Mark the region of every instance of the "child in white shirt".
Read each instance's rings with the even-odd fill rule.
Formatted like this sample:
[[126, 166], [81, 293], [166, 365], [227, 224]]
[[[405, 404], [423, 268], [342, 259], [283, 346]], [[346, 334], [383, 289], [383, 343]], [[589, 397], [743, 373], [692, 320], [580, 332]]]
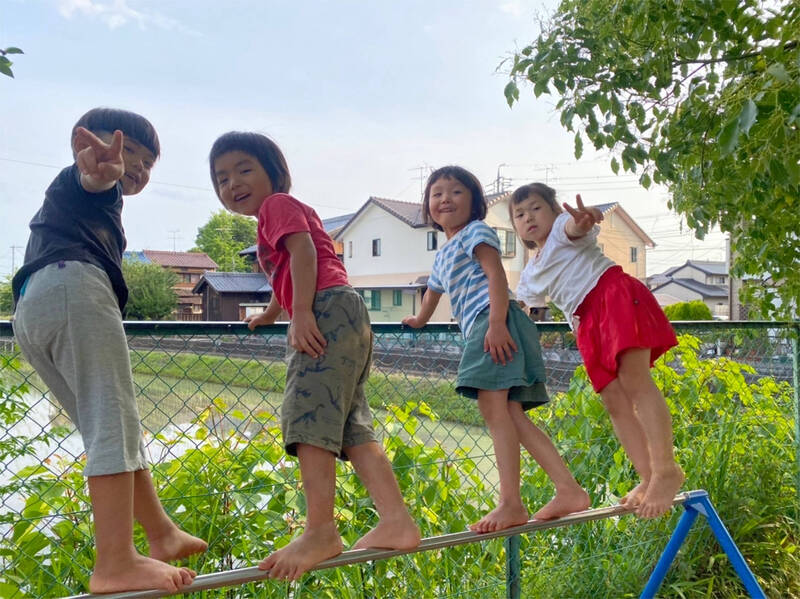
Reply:
[[516, 189], [509, 203], [509, 212], [516, 231], [528, 248], [537, 250], [523, 271], [516, 296], [530, 306], [543, 306], [548, 295], [563, 312], [576, 334], [578, 347], [595, 391], [601, 395], [617, 435], [642, 480], [620, 503], [636, 506], [636, 513], [643, 517], [658, 517], [667, 511], [684, 480], [684, 474], [673, 455], [671, 418], [664, 397], [654, 383], [649, 371], [656, 359], [677, 343], [674, 331], [650, 291], [644, 285], [602, 254], [596, 242], [602, 215], [598, 209], [584, 206], [578, 194], [576, 210], [565, 203], [563, 212], [556, 201], [554, 189], [539, 182]]

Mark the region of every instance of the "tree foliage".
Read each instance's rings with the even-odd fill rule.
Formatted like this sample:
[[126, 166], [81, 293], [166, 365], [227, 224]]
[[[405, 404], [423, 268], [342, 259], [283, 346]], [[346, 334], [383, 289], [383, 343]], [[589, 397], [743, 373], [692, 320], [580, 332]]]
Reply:
[[711, 311], [707, 304], [700, 300], [695, 300], [688, 302], [680, 302], [670, 305], [664, 307], [664, 312], [669, 320], [687, 321], [706, 320], [713, 320]]
[[0, 49], [0, 74], [2, 74], [12, 78], [14, 77], [11, 67], [13, 63], [8, 57], [8, 55], [23, 54], [23, 52], [20, 48], [14, 47], [9, 47], [4, 49]]
[[123, 263], [123, 274], [129, 289], [129, 297], [125, 309], [125, 318], [141, 320], [163, 320], [173, 313], [177, 306], [177, 295], [172, 287], [178, 282], [177, 276], [174, 272], [157, 264], [126, 260]]
[[205, 225], [198, 229], [198, 234], [196, 238], [196, 250], [202, 251], [209, 255], [218, 265], [221, 271], [240, 272], [250, 272], [250, 266], [244, 258], [238, 255], [239, 252], [256, 243], [257, 233], [257, 225], [254, 219], [221, 210], [213, 215]]
[[796, 312], [800, 293], [800, 136], [800, 3], [789, 0], [616, 0], [564, 0], [535, 41], [515, 54], [505, 95], [510, 105], [519, 99], [518, 82], [529, 81], [535, 95], [557, 93], [561, 124], [575, 135], [575, 156], [580, 157], [586, 138], [599, 150], [612, 150], [611, 169], [638, 173], [641, 185], [664, 184], [670, 192], [669, 202], [701, 239], [715, 224], [729, 234], [733, 251], [732, 276], [770, 277], [777, 285], [749, 286], [744, 296], [765, 315], [786, 316]]
[[11, 277], [7, 276], [4, 280], [0, 280], [0, 315], [10, 315], [13, 311], [13, 299]]

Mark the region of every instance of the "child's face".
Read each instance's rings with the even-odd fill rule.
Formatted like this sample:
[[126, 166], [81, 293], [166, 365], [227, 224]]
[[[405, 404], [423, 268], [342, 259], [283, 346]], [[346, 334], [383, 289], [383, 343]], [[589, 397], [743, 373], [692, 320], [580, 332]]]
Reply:
[[434, 182], [430, 188], [429, 199], [429, 209], [432, 220], [440, 226], [448, 239], [465, 227], [469, 223], [472, 210], [472, 195], [468, 188], [456, 179], [443, 177]]
[[539, 248], [543, 245], [547, 238], [558, 215], [546, 201], [538, 195], [532, 193], [524, 200], [513, 207], [513, 225], [518, 236], [525, 241], [534, 242]]
[[214, 170], [218, 191], [218, 195], [225, 207], [234, 212], [249, 216], [257, 216], [264, 199], [273, 194], [273, 188], [271, 180], [258, 160], [251, 154], [237, 150], [223, 154], [214, 161]]
[[[150, 177], [150, 172], [156, 160], [152, 152], [147, 148], [129, 136], [123, 136], [123, 142], [122, 155], [125, 168], [124, 174], [120, 180], [122, 185], [123, 195], [134, 195], [142, 191], [149, 181]], [[114, 134], [107, 132], [98, 132], [97, 136], [107, 143], [111, 143]]]

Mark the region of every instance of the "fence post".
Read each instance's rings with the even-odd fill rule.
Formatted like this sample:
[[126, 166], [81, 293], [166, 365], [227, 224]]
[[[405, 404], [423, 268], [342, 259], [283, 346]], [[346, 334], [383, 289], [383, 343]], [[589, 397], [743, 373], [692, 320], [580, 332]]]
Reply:
[[520, 599], [521, 588], [520, 581], [520, 535], [514, 535], [506, 538], [504, 542], [506, 557], [506, 599]]
[[797, 501], [795, 508], [795, 512], [796, 518], [800, 513], [800, 324], [795, 323], [792, 329], [792, 343], [793, 385], [793, 401], [795, 428], [795, 469], [796, 479], [795, 486]]

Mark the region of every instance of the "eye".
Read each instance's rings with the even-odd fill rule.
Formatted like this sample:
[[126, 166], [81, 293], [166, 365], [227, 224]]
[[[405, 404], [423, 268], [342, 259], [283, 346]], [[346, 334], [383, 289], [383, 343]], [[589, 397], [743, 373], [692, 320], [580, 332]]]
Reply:
[[218, 179], [218, 185], [224, 185], [229, 180], [226, 178], [220, 178], [222, 179]]
[[131, 147], [124, 145], [123, 144], [123, 149], [128, 153], [133, 153], [134, 151]]
[[252, 172], [252, 169], [246, 168], [248, 169], [243, 169], [240, 171], [242, 174], [246, 174]]

